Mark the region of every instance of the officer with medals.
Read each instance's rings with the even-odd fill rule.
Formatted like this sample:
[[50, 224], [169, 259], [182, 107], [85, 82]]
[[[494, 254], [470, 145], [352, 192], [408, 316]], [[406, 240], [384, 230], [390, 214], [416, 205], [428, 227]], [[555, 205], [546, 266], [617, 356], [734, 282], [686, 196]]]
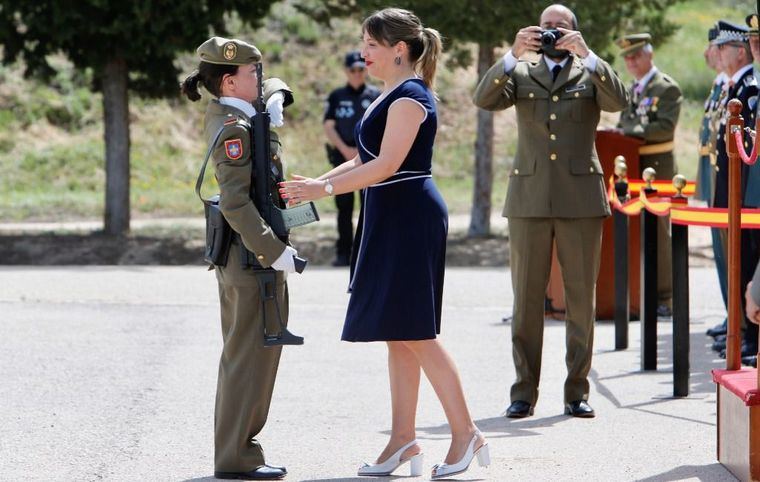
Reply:
[[[741, 114], [745, 121], [745, 125], [754, 126], [757, 105], [758, 87], [752, 64], [753, 59], [749, 43], [749, 32], [747, 28], [721, 20], [717, 23], [718, 33], [713, 43], [718, 47], [721, 63], [728, 80], [724, 85], [725, 101], [718, 106], [720, 121], [716, 145], [716, 174], [713, 207], [728, 208], [728, 157], [726, 141], [727, 103], [734, 98], [742, 101], [743, 109]], [[758, 260], [760, 241], [758, 230], [743, 229], [741, 235], [741, 252], [742, 256], [741, 277], [742, 293], [750, 281]], [[742, 173], [741, 196], [742, 207], [760, 207], [760, 174], [753, 168], [742, 163]], [[751, 323], [745, 323], [745, 330], [741, 350], [743, 362], [751, 363], [757, 352], [757, 326]], [[721, 241], [725, 257], [727, 248], [727, 230], [721, 229]], [[745, 149], [749, 150], [752, 145], [751, 137], [747, 133], [744, 138]], [[713, 347], [717, 350], [725, 347], [725, 340], [717, 340]]]
[[[234, 232], [225, 261], [215, 267], [219, 287], [223, 348], [219, 366], [215, 413], [215, 478], [227, 479], [266, 480], [283, 478], [287, 473], [285, 468], [267, 465], [261, 445], [255, 438], [264, 426], [268, 413], [282, 346], [264, 346], [265, 333], [278, 332], [288, 321], [288, 296], [286, 273], [294, 272], [295, 250], [277, 236], [262, 217], [251, 199], [252, 145], [250, 132], [252, 119], [257, 113], [251, 103], [258, 98], [257, 64], [261, 61], [261, 54], [255, 46], [240, 40], [213, 37], [197, 48], [201, 60], [197, 70], [182, 83], [182, 92], [194, 101], [200, 100], [199, 83], [215, 98], [208, 103], [204, 124], [220, 194], [219, 208]], [[264, 98], [273, 126], [283, 126], [283, 108], [294, 101], [289, 86], [279, 79], [269, 79], [263, 83]], [[282, 172], [281, 151], [277, 134], [271, 132], [272, 167]], [[276, 269], [275, 284], [266, 290], [271, 296], [262, 293], [261, 278], [268, 267]], [[276, 182], [271, 183], [272, 198], [279, 199]]]
[[[715, 167], [717, 163], [717, 139], [720, 123], [720, 107], [725, 105], [727, 90], [723, 88], [728, 80], [722, 68], [718, 46], [713, 43], [718, 34], [717, 24], [708, 31], [708, 45], [704, 52], [705, 59], [707, 66], [717, 72], [708, 96], [705, 102], [704, 115], [700, 129], [699, 142], [699, 158], [695, 198], [704, 201], [711, 207], [713, 202], [716, 172]], [[724, 305], [727, 309], [727, 266], [719, 228], [711, 228], [712, 245], [715, 263]], [[707, 335], [715, 337], [722, 337], [723, 341], [727, 331], [727, 321], [725, 318], [723, 322], [707, 330]]]
[[[559, 261], [562, 268], [566, 302], [567, 351], [566, 360], [568, 372], [564, 388], [565, 413], [577, 417], [592, 417], [596, 414], [588, 403], [589, 388], [588, 377], [592, 360], [595, 310], [595, 287], [600, 261], [602, 222], [610, 213], [603, 176], [594, 143], [601, 111], [619, 112], [629, 104], [626, 88], [611, 67], [588, 48], [578, 28], [576, 17], [567, 7], [554, 4], [543, 10], [539, 26], [525, 27], [518, 32], [511, 50], [491, 68], [480, 81], [474, 94], [474, 104], [489, 111], [504, 110], [514, 105], [517, 113], [518, 138], [517, 151], [510, 177], [504, 214], [509, 220], [511, 260], [514, 300], [512, 327], [513, 358], [517, 377], [511, 389], [507, 417], [518, 418], [531, 415], [538, 397], [544, 318], [544, 296], [549, 277], [552, 255], [552, 244], [556, 243]], [[537, 62], [518, 60], [525, 52], [543, 52]]]
[[[671, 179], [678, 171], [673, 155], [675, 131], [679, 117], [682, 99], [681, 91], [676, 81], [656, 67], [653, 62], [653, 52], [650, 33], [639, 33], [625, 36], [615, 42], [621, 49], [620, 55], [624, 57], [627, 70], [635, 79], [629, 94], [631, 101], [627, 108], [622, 112], [618, 125], [618, 131], [624, 135], [642, 139], [645, 143], [639, 148], [640, 160], [639, 178], [643, 170], [650, 167], [656, 170], [659, 179]], [[658, 219], [658, 307], [657, 312], [658, 316], [672, 316], [672, 272], [670, 222], [669, 217], [663, 216]]]
[[[331, 92], [326, 102], [323, 126], [328, 143], [326, 147], [329, 162], [335, 167], [355, 157], [358, 153], [354, 133], [354, 129], [368, 107], [380, 94], [379, 89], [366, 83], [367, 76], [365, 63], [358, 50], [346, 54], [344, 62], [347, 84]], [[354, 191], [334, 196], [338, 213], [337, 217], [338, 237], [336, 244], [336, 256], [332, 266], [348, 266], [350, 262], [351, 250], [353, 243], [353, 224]]]

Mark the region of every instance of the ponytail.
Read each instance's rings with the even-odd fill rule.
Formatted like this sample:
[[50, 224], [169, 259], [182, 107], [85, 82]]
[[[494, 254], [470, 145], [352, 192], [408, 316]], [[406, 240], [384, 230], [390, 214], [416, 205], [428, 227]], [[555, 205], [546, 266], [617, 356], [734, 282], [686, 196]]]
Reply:
[[180, 89], [182, 94], [188, 97], [191, 101], [195, 102], [201, 99], [201, 95], [198, 88], [198, 84], [200, 80], [199, 70], [195, 70], [182, 82], [180, 84]]
[[415, 66], [421, 76], [423, 81], [430, 90], [434, 90], [436, 70], [437, 70], [437, 64], [443, 49], [441, 37], [438, 31], [431, 28], [423, 27], [420, 34], [423, 47], [423, 51]]

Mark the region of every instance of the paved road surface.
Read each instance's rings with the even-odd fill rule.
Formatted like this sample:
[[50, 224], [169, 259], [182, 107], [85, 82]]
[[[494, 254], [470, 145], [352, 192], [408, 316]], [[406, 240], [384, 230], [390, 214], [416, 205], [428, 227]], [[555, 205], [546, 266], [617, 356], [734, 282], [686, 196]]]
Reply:
[[[0, 267], [0, 480], [120, 480], [201, 481], [212, 477], [212, 419], [217, 362], [221, 343], [214, 276], [200, 267], [84, 267], [44, 268]], [[493, 465], [489, 469], [473, 468], [463, 480], [733, 480], [715, 460], [716, 411], [715, 390], [707, 372], [723, 362], [712, 357], [703, 331], [723, 317], [713, 269], [692, 269], [692, 395], [685, 399], [671, 399], [670, 323], [660, 322], [661, 371], [639, 372], [639, 323], [630, 324], [631, 349], [613, 352], [614, 335], [611, 323], [597, 324], [591, 400], [599, 415], [591, 421], [562, 416], [562, 384], [564, 376], [564, 328], [560, 322], [547, 321], [540, 400], [534, 417], [522, 420], [503, 418], [513, 374], [508, 326], [499, 321], [512, 305], [508, 273], [502, 269], [450, 269], [447, 274], [442, 339], [459, 366], [473, 416], [490, 441]], [[386, 442], [389, 425], [389, 395], [383, 344], [349, 344], [338, 341], [346, 302], [347, 270], [315, 269], [291, 279], [291, 327], [308, 340], [304, 346], [285, 349], [269, 421], [260, 438], [272, 463], [288, 465], [288, 480], [354, 480], [356, 467], [364, 460], [372, 460]], [[417, 432], [430, 467], [446, 454], [449, 432], [443, 414], [428, 383], [423, 382]]]

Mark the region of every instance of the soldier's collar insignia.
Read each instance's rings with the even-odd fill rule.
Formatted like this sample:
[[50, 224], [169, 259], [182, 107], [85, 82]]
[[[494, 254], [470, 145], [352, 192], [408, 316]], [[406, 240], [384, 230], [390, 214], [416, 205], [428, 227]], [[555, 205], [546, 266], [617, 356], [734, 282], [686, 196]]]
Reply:
[[243, 154], [242, 143], [241, 139], [231, 139], [225, 141], [225, 152], [228, 158], [232, 160], [237, 160], [241, 158]]
[[237, 45], [233, 42], [227, 42], [223, 48], [223, 55], [226, 60], [232, 60], [236, 57], [237, 53]]

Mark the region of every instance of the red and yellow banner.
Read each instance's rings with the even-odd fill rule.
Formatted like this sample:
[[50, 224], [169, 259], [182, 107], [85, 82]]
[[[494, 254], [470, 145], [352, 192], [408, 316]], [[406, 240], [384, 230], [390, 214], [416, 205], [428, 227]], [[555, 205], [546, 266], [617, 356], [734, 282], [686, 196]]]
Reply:
[[[661, 197], [657, 196], [648, 197], [638, 192], [639, 196], [621, 203], [614, 188], [614, 177], [609, 179], [608, 198], [611, 205], [614, 209], [629, 216], [638, 216], [643, 208], [658, 216], [665, 216], [670, 215], [672, 224], [702, 226], [720, 228], [728, 228], [728, 210], [724, 208], [691, 207], [686, 205], [686, 200], [682, 198]], [[760, 229], [760, 209], [754, 209], [747, 208], [741, 210], [741, 229]], [[689, 182], [687, 187], [691, 186], [690, 190], [684, 189], [683, 194], [694, 193], [694, 182]], [[661, 193], [656, 181], [652, 186], [658, 189], [658, 195]], [[632, 181], [639, 182], [639, 191], [644, 184], [643, 181]], [[672, 194], [677, 193], [671, 184]]]

